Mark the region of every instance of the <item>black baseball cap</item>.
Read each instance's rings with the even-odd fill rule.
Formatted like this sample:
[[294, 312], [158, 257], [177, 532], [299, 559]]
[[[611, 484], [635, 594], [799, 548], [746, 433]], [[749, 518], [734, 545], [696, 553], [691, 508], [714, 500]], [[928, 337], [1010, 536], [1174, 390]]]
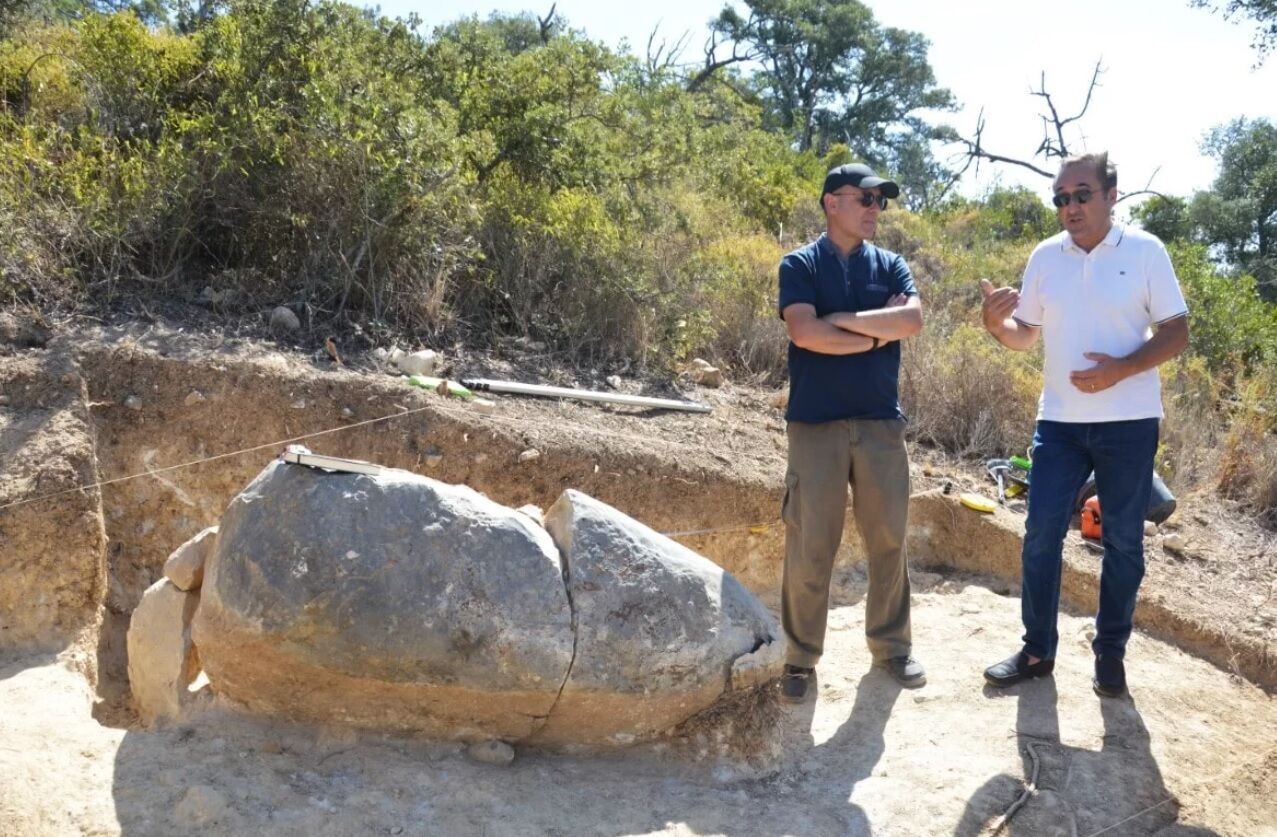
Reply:
[[863, 189], [879, 188], [883, 196], [893, 200], [899, 197], [899, 187], [896, 182], [879, 177], [868, 165], [857, 163], [843, 165], [830, 170], [825, 177], [821, 197], [835, 191], [846, 184]]

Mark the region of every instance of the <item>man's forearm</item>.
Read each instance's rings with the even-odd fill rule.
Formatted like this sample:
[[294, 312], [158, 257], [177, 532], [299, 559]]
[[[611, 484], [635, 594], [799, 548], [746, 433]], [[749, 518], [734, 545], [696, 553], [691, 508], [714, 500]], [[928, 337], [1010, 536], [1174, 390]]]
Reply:
[[898, 340], [913, 336], [919, 333], [922, 327], [922, 316], [921, 309], [909, 305], [856, 312], [837, 312], [827, 315], [824, 319], [833, 326], [845, 331], [877, 338], [881, 340]]
[[1121, 359], [1125, 378], [1157, 367], [1179, 355], [1187, 346], [1189, 337], [1187, 316], [1171, 320], [1159, 326], [1155, 332], [1139, 349]]
[[[873, 336], [850, 332], [836, 327], [824, 320], [814, 318], [802, 325], [798, 333], [791, 336], [791, 340], [800, 347], [820, 354], [847, 355], [871, 351], [876, 344]], [[876, 342], [880, 345], [884, 341], [880, 339]]]
[[1008, 317], [997, 327], [988, 329], [997, 341], [1007, 348], [1016, 351], [1028, 351], [1036, 341], [1040, 329], [1026, 326]]

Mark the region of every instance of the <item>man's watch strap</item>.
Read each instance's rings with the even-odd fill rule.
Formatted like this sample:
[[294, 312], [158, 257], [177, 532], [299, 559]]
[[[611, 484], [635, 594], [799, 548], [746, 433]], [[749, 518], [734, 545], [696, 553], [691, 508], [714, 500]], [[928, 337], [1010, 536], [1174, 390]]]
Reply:
[[872, 343], [870, 351], [878, 349], [880, 344], [879, 338], [876, 337], [872, 337]]

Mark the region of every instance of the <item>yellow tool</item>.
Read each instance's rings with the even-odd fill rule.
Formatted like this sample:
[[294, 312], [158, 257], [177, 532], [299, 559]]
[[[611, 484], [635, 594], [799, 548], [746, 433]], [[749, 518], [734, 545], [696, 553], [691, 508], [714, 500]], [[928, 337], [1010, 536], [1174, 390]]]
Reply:
[[961, 504], [976, 511], [984, 513], [993, 513], [997, 506], [996, 502], [978, 494], [972, 493], [963, 493], [958, 497]]

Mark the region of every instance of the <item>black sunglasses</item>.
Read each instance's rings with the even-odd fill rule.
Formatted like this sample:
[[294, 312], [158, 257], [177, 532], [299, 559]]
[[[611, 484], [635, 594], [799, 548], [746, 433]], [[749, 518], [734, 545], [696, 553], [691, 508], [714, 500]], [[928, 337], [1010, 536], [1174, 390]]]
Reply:
[[868, 208], [872, 206], [876, 203], [880, 210], [884, 210], [888, 207], [889, 199], [882, 195], [878, 195], [868, 192], [862, 192], [858, 198], [854, 195], [850, 193], [830, 193], [837, 197], [851, 197], [863, 207]]
[[1058, 208], [1062, 208], [1068, 206], [1073, 199], [1080, 205], [1084, 205], [1090, 201], [1095, 193], [1089, 189], [1079, 189], [1072, 193], [1063, 192], [1056, 193], [1052, 198], [1052, 203]]

